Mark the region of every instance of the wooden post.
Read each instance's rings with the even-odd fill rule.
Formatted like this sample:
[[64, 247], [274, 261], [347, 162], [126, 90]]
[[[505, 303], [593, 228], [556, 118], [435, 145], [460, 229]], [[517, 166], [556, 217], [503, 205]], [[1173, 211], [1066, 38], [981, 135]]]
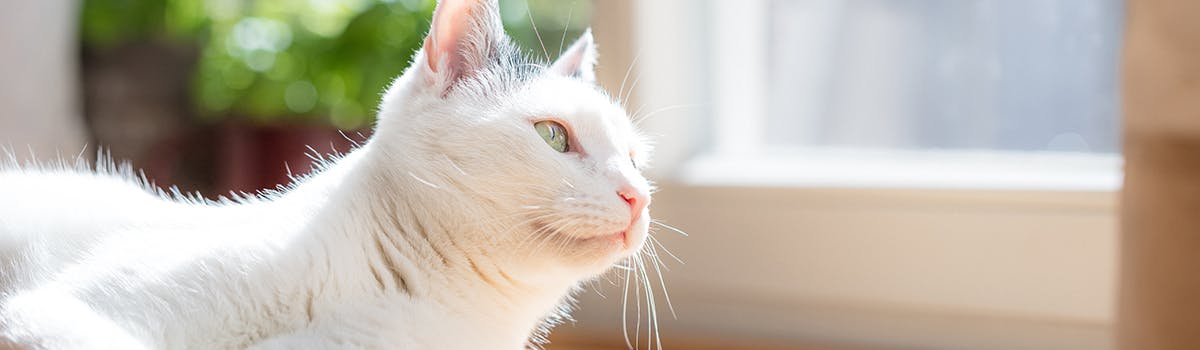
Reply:
[[1116, 335], [1118, 348], [1128, 350], [1159, 349], [1200, 349], [1200, 0], [1129, 0], [1123, 72], [1124, 85], [1126, 179], [1122, 200], [1121, 274]]

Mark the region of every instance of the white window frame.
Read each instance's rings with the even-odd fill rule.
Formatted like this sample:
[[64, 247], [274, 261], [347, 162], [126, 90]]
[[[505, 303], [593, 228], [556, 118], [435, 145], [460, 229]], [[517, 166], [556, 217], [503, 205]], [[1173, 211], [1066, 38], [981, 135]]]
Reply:
[[[632, 15], [611, 27], [632, 27], [628, 58], [611, 54], [622, 41], [600, 37], [603, 69], [619, 70], [607, 85], [615, 91], [627, 66], [636, 69], [624, 86], [637, 85], [630, 99], [632, 110], [661, 110], [639, 125], [657, 142], [651, 177], [660, 183], [652, 214], [692, 233], [691, 237], [658, 236], [688, 263], [666, 275], [680, 319], [662, 323], [665, 334], [714, 334], [720, 331], [778, 339], [801, 338], [921, 348], [985, 348], [1100, 349], [1112, 347], [1107, 335], [1113, 318], [1116, 248], [1116, 194], [1121, 184], [1121, 158], [1115, 155], [964, 151], [892, 151], [817, 148], [779, 152], [765, 146], [767, 55], [764, 23], [768, 0], [664, 0], [624, 2], [603, 0], [595, 6], [631, 6]], [[610, 325], [610, 308], [596, 305], [615, 301], [585, 297], [578, 318], [586, 324]], [[860, 247], [861, 253], [847, 254], [821, 247]], [[814, 32], [832, 29], [817, 18], [809, 18]], [[837, 6], [838, 0], [809, 0], [816, 6]], [[821, 61], [813, 59], [814, 71], [821, 70]]]

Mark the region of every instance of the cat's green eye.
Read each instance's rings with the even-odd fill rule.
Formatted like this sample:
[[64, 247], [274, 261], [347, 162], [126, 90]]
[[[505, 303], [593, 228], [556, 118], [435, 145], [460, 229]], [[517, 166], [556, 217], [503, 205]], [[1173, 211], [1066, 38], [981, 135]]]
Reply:
[[547, 121], [540, 121], [535, 123], [534, 126], [539, 135], [544, 139], [546, 143], [558, 152], [565, 152], [569, 151], [568, 135], [565, 127], [558, 122], [546, 120]]

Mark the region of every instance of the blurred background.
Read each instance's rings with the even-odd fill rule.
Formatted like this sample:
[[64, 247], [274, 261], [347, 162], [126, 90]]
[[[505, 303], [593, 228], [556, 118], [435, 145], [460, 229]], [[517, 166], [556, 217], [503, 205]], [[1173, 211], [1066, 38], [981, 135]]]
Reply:
[[[663, 228], [653, 234], [678, 260], [664, 256], [662, 271], [626, 285], [621, 270], [594, 283], [581, 296], [577, 320], [556, 329], [549, 349], [675, 348], [679, 349], [1110, 349], [1116, 274], [1116, 193], [1121, 183], [1117, 65], [1125, 12], [1120, 0], [600, 0], [500, 0], [507, 30], [531, 56], [552, 58], [589, 26], [595, 29], [600, 50], [600, 84], [620, 99], [658, 145], [651, 177], [662, 184], [653, 207], [655, 218], [689, 233], [687, 237]], [[320, 153], [343, 151], [369, 136], [377, 102], [385, 86], [405, 68], [428, 28], [433, 0], [54, 0], [13, 2], [0, 18], [0, 143], [41, 159], [90, 154], [100, 145], [140, 169], [157, 184], [209, 196], [274, 187], [309, 168], [308, 147]], [[655, 296], [656, 328], [645, 300], [648, 289]]]

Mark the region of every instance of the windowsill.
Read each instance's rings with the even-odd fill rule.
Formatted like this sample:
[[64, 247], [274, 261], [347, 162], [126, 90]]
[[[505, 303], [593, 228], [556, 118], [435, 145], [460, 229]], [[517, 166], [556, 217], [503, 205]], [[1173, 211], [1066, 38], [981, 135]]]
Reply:
[[[808, 150], [743, 156], [713, 154], [692, 158], [657, 191], [651, 212], [656, 219], [690, 233], [687, 238], [659, 228], [654, 237], [685, 262], [666, 274], [672, 302], [681, 319], [664, 322], [664, 334], [699, 333], [753, 339], [776, 339], [788, 344], [803, 344], [814, 339], [851, 344], [866, 342], [898, 348], [1030, 348], [1063, 350], [1111, 348], [1107, 332], [1115, 314], [1116, 213], [1121, 161], [1117, 155], [999, 153], [995, 152], [904, 152], [848, 150]], [[585, 295], [577, 316], [583, 325], [619, 325], [622, 298], [619, 283], [604, 292], [608, 297]]]
[[840, 149], [804, 149], [762, 153], [750, 156], [714, 153], [697, 156], [686, 162], [676, 177], [683, 184], [701, 186], [835, 188], [957, 190], [1087, 192], [1113, 193], [1120, 188], [1122, 181], [1122, 158], [1114, 154], [994, 152], [986, 151], [907, 151]]

